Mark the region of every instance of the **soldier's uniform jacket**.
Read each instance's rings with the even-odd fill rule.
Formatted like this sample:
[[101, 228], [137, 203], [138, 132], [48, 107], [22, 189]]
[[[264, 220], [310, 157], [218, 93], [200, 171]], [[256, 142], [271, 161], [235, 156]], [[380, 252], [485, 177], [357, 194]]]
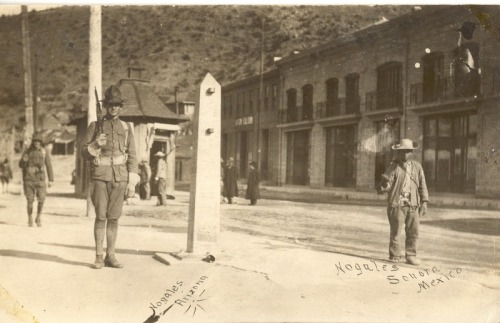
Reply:
[[50, 155], [46, 152], [44, 148], [37, 149], [32, 146], [23, 153], [23, 156], [28, 156], [28, 160], [24, 161], [22, 157], [19, 163], [20, 168], [22, 168], [23, 178], [23, 182], [45, 182], [45, 168], [50, 182], [54, 181], [53, 171], [51, 163]]
[[[131, 129], [125, 129], [120, 118], [107, 120], [106, 118], [102, 122], [102, 128], [107, 140], [105, 145], [101, 147], [101, 153], [100, 157], [93, 156], [89, 151], [89, 145], [95, 140], [98, 135], [96, 129], [96, 122], [92, 122], [89, 126], [87, 131], [85, 143], [82, 149], [82, 154], [85, 159], [92, 161], [91, 166], [91, 178], [94, 180], [111, 181], [114, 176], [114, 182], [128, 182], [128, 172], [138, 174], [138, 164], [136, 154], [134, 137]], [[123, 158], [124, 154], [126, 159], [125, 163], [119, 162], [118, 164], [99, 162], [94, 162], [95, 158], [109, 161], [111, 156], [116, 160]]]

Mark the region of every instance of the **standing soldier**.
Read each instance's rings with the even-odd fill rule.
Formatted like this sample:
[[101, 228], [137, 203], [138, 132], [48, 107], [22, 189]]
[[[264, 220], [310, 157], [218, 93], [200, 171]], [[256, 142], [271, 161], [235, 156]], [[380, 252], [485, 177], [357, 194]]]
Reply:
[[41, 133], [35, 133], [32, 138], [32, 142], [29, 148], [23, 153], [19, 163], [20, 168], [22, 168], [23, 182], [24, 191], [27, 201], [28, 223], [29, 227], [33, 226], [33, 220], [32, 215], [34, 198], [37, 197], [38, 202], [37, 215], [35, 221], [37, 226], [41, 227], [41, 215], [45, 198], [47, 193], [46, 188], [46, 181], [45, 168], [49, 179], [48, 185], [50, 188], [54, 180], [52, 167], [50, 157], [43, 146], [43, 139]]
[[[123, 106], [120, 89], [116, 85], [112, 85], [106, 90], [103, 105], [106, 110], [106, 114], [103, 119], [91, 123], [88, 128], [85, 143], [82, 149], [82, 156], [91, 162], [91, 175], [92, 181], [90, 189], [92, 202], [95, 208], [96, 217], [94, 227], [94, 235], [96, 246], [96, 256], [94, 268], [99, 269], [105, 266], [116, 268], [120, 268], [124, 266], [115, 259], [115, 246], [118, 228], [118, 221], [121, 215], [125, 196], [132, 198], [135, 194], [135, 186], [139, 181], [138, 168], [133, 134], [129, 125], [118, 118]], [[107, 242], [106, 256], [103, 260], [103, 243], [105, 235]]]

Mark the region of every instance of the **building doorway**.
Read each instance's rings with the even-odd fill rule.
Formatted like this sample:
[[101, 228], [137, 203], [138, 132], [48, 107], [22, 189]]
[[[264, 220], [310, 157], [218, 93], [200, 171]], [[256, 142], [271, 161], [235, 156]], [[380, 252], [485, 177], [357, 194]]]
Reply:
[[300, 131], [291, 132], [287, 134], [287, 157], [286, 180], [286, 184], [303, 185], [309, 185], [309, 174], [310, 142], [310, 130], [304, 130]]
[[357, 125], [350, 125], [348, 126], [327, 128], [326, 158], [325, 181], [325, 186], [348, 187], [354, 187], [356, 183], [356, 159]]
[[461, 115], [446, 115], [434, 116], [425, 118], [424, 123], [423, 164], [424, 171], [429, 188], [439, 191], [462, 193], [475, 193], [475, 188], [477, 153], [477, 114], [463, 114]]

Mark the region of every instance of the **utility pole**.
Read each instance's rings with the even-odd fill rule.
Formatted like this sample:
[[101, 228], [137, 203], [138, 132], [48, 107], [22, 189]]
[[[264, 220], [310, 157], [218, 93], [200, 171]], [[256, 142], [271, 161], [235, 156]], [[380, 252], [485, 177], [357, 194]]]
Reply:
[[35, 54], [34, 66], [33, 77], [33, 124], [34, 132], [36, 132], [39, 130], [38, 117], [39, 113], [38, 108], [38, 56], [36, 52]]
[[261, 152], [260, 145], [260, 110], [263, 109], [264, 95], [263, 91], [264, 91], [263, 77], [264, 69], [264, 19], [265, 18], [261, 17], [261, 40], [260, 63], [260, 75], [259, 104], [257, 109], [256, 128], [257, 135], [256, 140], [256, 161], [260, 167], [257, 168], [261, 169], [260, 152]]
[[22, 30], [23, 58], [24, 80], [24, 89], [25, 101], [24, 99], [26, 125], [24, 135], [24, 146], [26, 147], [32, 137], [34, 129], [33, 120], [33, 107], [32, 84], [31, 64], [30, 51], [29, 25], [28, 20], [28, 13], [26, 4], [21, 6]]
[[[96, 89], [100, 99], [102, 96], [102, 30], [101, 32], [102, 11], [100, 5], [90, 5], [90, 19], [89, 38], [90, 42], [89, 47], [89, 77], [88, 96], [87, 125], [97, 120], [96, 101], [94, 90]], [[86, 162], [87, 172], [87, 178], [83, 179], [87, 181], [87, 216], [95, 216], [95, 210], [91, 200], [90, 179], [90, 166], [89, 162]]]
[[179, 86], [175, 86], [175, 107], [176, 113], [178, 116], [179, 112], [179, 107], [178, 96]]

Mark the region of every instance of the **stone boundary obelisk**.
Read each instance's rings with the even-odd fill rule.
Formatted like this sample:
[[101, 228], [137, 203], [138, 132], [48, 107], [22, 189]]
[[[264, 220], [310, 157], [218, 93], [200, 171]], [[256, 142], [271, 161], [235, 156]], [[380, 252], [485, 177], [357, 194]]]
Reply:
[[208, 73], [200, 85], [193, 121], [194, 135], [194, 154], [192, 164], [191, 178], [187, 250], [188, 253], [198, 253], [205, 252], [218, 241], [220, 230], [220, 182], [221, 178], [220, 167], [221, 123], [221, 88], [217, 81]]

